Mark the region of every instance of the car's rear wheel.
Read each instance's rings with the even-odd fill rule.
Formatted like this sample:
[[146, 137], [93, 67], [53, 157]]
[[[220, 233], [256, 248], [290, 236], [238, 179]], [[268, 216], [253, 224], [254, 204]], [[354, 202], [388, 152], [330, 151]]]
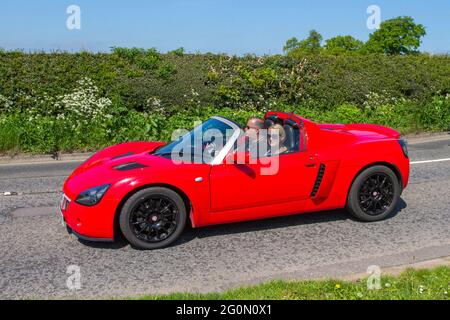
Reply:
[[348, 211], [355, 217], [363, 221], [370, 222], [379, 221], [384, 219], [390, 215], [396, 208], [401, 192], [401, 187], [397, 177], [391, 169], [385, 166], [377, 166], [370, 167], [359, 174], [353, 183], [348, 196], [347, 207]]
[[154, 187], [141, 190], [130, 197], [125, 203], [120, 214], [120, 227], [124, 236], [133, 246], [143, 249], [157, 249], [165, 247], [174, 242], [181, 234], [185, 226], [187, 218], [185, 205], [183, 200], [178, 193], [170, 189], [158, 187]]

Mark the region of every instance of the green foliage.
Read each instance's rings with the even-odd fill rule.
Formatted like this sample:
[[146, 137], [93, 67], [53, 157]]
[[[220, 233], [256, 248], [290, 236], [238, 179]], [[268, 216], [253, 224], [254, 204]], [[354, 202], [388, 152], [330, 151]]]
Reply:
[[421, 38], [426, 35], [425, 27], [423, 25], [415, 23], [413, 18], [409, 17], [399, 17], [392, 19], [381, 22], [380, 29], [371, 34], [368, 41], [364, 47], [364, 52], [377, 53], [384, 53], [392, 55], [399, 54], [407, 54], [416, 53], [421, 43]]
[[433, 97], [429, 103], [416, 107], [417, 123], [420, 123], [421, 129], [426, 130], [450, 130], [450, 95], [447, 95], [445, 98]]
[[283, 48], [283, 51], [286, 53], [288, 53], [295, 49], [297, 49], [299, 46], [299, 40], [295, 37], [291, 37], [293, 38], [288, 39], [285, 44]]
[[322, 50], [333, 55], [340, 54], [347, 54], [352, 53], [367, 54], [372, 53], [393, 55], [406, 54], [413, 54], [417, 53], [421, 43], [421, 39], [427, 34], [424, 26], [416, 23], [412, 17], [405, 16], [387, 20], [381, 23], [380, 28], [369, 36], [369, 40], [365, 43], [350, 36], [337, 36], [327, 40], [324, 47], [321, 47], [322, 37], [317, 31], [311, 30], [308, 38], [302, 41], [294, 37], [288, 40], [282, 50], [289, 55], [295, 55], [307, 53], [316, 53]]
[[[109, 110], [110, 117], [99, 117], [81, 121], [79, 117], [74, 114], [66, 117], [40, 116], [31, 117], [25, 114], [0, 115], [0, 152], [5, 153], [27, 152], [36, 153], [49, 153], [79, 151], [92, 151], [113, 144], [129, 141], [171, 141], [173, 131], [179, 129], [191, 130], [197, 121], [203, 121], [214, 115], [222, 115], [244, 125], [250, 116], [264, 116], [264, 111], [253, 109], [218, 108], [210, 106], [189, 109], [176, 107], [171, 115], [156, 113], [149, 114], [128, 109], [122, 105], [113, 105]], [[375, 123], [393, 127], [404, 133], [413, 132], [420, 130], [446, 130], [450, 122], [450, 98], [434, 97], [431, 101], [425, 104], [415, 104], [410, 101], [401, 100], [387, 104], [376, 105], [362, 109], [356, 105], [344, 104], [329, 110], [324, 110], [313, 106], [303, 105], [286, 105], [280, 104], [272, 110], [293, 112], [314, 121], [321, 123]]]
[[351, 36], [337, 36], [330, 39], [326, 40], [325, 48], [328, 53], [335, 54], [341, 54], [346, 53], [355, 52], [359, 50], [363, 47], [364, 43], [361, 41], [356, 39]]
[[288, 40], [285, 45], [284, 48], [285, 53], [300, 52], [312, 53], [317, 52], [321, 49], [321, 43], [323, 39], [322, 35], [315, 30], [310, 30], [308, 38], [304, 39], [306, 40], [298, 41], [295, 37]]
[[214, 84], [217, 88], [217, 94], [214, 100], [218, 106], [234, 108], [254, 109], [265, 111], [272, 110], [277, 107], [280, 103], [289, 104], [296, 104], [309, 98], [307, 90], [307, 86], [313, 86], [317, 78], [317, 71], [309, 60], [301, 57], [297, 59], [295, 58], [279, 56], [267, 57], [253, 57], [249, 56], [240, 59], [236, 57], [229, 59], [225, 57], [221, 59], [213, 66], [215, 82]]
[[18, 152], [21, 148], [20, 135], [21, 137], [21, 129], [20, 122], [17, 121], [15, 116], [13, 115], [7, 118], [0, 116], [0, 152], [5, 152], [14, 153]]
[[137, 48], [132, 48], [130, 49], [126, 48], [114, 47], [112, 50], [113, 54], [131, 64], [136, 65], [143, 69], [150, 70], [156, 69], [161, 59], [160, 55], [157, 50], [153, 48], [148, 50]]
[[173, 54], [178, 56], [182, 56], [185, 52], [184, 48], [182, 47], [179, 48], [168, 52], [168, 54]]
[[318, 122], [373, 122], [393, 127], [404, 132], [427, 130], [448, 130], [450, 121], [450, 57], [446, 55], [431, 55], [417, 53], [422, 38], [426, 33], [424, 27], [409, 17], [397, 17], [383, 22], [365, 44], [350, 36], [338, 36], [327, 40], [325, 46], [321, 46], [322, 36], [313, 29], [305, 40], [289, 39], [284, 46], [285, 55], [262, 56], [248, 55], [242, 57], [210, 54], [187, 54], [182, 47], [162, 55], [156, 49], [124, 48], [115, 47], [110, 54], [82, 52], [74, 54], [62, 52], [29, 54], [19, 51], [0, 51], [0, 152], [39, 152], [52, 153], [60, 151], [91, 150], [113, 143], [134, 140], [169, 140], [174, 129], [191, 128], [195, 121], [202, 121], [212, 115], [220, 114], [244, 123], [248, 117], [272, 110], [294, 112]]
[[304, 104], [317, 106], [322, 109], [326, 110], [345, 103], [353, 104], [362, 107], [368, 96], [373, 93], [395, 98], [402, 98], [421, 101], [428, 101], [430, 96], [439, 96], [449, 92], [450, 86], [450, 58], [446, 56], [432, 56], [425, 55], [403, 56], [387, 56], [383, 54], [359, 55], [342, 55], [332, 56], [325, 54], [309, 54], [294, 52], [288, 56], [282, 56], [231, 58], [222, 57], [213, 67], [214, 81], [210, 86], [216, 89], [215, 103], [219, 106], [226, 106], [236, 108], [244, 108], [251, 107], [262, 110], [271, 110], [280, 103], [291, 105]]

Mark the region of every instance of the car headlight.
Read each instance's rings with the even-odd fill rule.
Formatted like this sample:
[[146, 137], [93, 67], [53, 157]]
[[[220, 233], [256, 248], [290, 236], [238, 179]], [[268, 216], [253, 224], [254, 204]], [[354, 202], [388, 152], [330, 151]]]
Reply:
[[407, 143], [407, 141], [403, 139], [399, 139], [398, 141], [402, 149], [403, 153], [406, 158], [409, 158]]
[[77, 203], [86, 206], [93, 206], [99, 203], [106, 192], [109, 189], [110, 185], [108, 184], [89, 189], [79, 194], [75, 201]]

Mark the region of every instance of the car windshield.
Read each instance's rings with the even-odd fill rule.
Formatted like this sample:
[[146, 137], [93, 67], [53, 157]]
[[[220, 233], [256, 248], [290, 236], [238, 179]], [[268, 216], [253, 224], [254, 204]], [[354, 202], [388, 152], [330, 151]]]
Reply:
[[[169, 158], [175, 161], [179, 161], [185, 163], [205, 163], [209, 164], [213, 162], [216, 157], [218, 157], [231, 138], [241, 131], [239, 127], [230, 121], [222, 118], [211, 118], [195, 128], [191, 131], [178, 139], [167, 145], [160, 148], [153, 155]], [[229, 143], [233, 144], [234, 140]]]

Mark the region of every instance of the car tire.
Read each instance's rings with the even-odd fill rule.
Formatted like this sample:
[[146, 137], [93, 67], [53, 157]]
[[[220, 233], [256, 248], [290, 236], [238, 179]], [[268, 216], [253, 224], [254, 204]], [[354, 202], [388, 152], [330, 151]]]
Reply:
[[[168, 246], [174, 242], [182, 233], [186, 224], [187, 218], [186, 207], [183, 200], [179, 194], [170, 189], [159, 187], [151, 187], [137, 192], [127, 199], [122, 208], [120, 213], [119, 222], [122, 233], [129, 243], [136, 248], [150, 250], [163, 248]], [[171, 211], [174, 214], [169, 216], [167, 211]]]
[[392, 214], [395, 210], [401, 194], [401, 186], [395, 173], [389, 167], [378, 165], [366, 169], [357, 176], [352, 185], [347, 200], [347, 209], [351, 215], [360, 220], [366, 222], [373, 222], [383, 220]]

